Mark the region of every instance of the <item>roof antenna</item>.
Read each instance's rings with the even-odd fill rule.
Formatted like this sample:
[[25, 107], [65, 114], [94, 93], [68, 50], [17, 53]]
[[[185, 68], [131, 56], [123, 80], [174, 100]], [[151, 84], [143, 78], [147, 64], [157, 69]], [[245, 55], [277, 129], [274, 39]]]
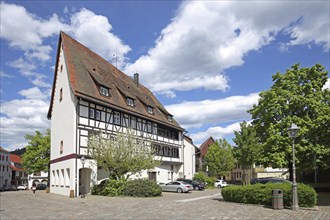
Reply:
[[120, 59], [117, 55], [117, 45], [116, 47], [116, 52], [112, 54], [112, 62], [114, 63], [115, 61], [115, 66], [118, 70], [117, 66], [117, 62], [121, 60]]

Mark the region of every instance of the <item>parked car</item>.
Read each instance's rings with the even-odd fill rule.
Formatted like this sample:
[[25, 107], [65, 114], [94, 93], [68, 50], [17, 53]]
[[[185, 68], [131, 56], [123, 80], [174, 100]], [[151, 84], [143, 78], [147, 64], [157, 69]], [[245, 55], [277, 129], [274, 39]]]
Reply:
[[38, 190], [44, 190], [48, 187], [46, 186], [48, 185], [41, 183], [37, 185], [36, 188]]
[[279, 178], [273, 177], [267, 177], [263, 178], [254, 178], [250, 180], [250, 184], [254, 184], [259, 183], [263, 184], [270, 183], [290, 183], [291, 185], [291, 182], [287, 180]]
[[1, 187], [0, 190], [1, 191], [16, 191], [16, 187], [9, 185], [5, 185]]
[[222, 188], [228, 185], [226, 181], [222, 180], [219, 180], [219, 179], [215, 181], [214, 186], [218, 188]]
[[188, 179], [182, 178], [178, 178], [177, 181], [181, 181], [189, 184], [193, 186], [193, 189], [197, 191], [198, 190], [204, 190], [205, 188], [205, 184], [203, 183], [201, 183], [195, 180]]
[[188, 193], [188, 192], [193, 190], [193, 186], [184, 182], [180, 181], [172, 181], [174, 182], [170, 182], [163, 185], [161, 185], [162, 191], [167, 192], [175, 192], [180, 193], [184, 192]]
[[27, 186], [25, 185], [19, 185], [17, 188], [17, 190], [26, 190], [27, 188]]

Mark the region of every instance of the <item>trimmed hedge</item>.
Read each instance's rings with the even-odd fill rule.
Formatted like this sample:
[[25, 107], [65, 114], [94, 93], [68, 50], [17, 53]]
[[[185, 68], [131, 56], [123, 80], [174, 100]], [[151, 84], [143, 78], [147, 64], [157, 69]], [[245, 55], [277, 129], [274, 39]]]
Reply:
[[131, 180], [127, 181], [126, 179], [115, 180], [111, 179], [113, 180], [108, 180], [104, 181], [100, 184], [93, 187], [92, 190], [92, 194], [94, 195], [98, 195], [114, 197], [119, 196], [145, 197], [154, 197], [161, 196], [162, 194], [162, 190], [161, 188], [155, 181], [147, 179], [141, 179]]
[[[221, 193], [225, 201], [254, 204], [268, 205], [272, 205], [272, 189], [282, 189], [283, 193], [283, 204], [287, 207], [291, 207], [292, 203], [292, 199], [291, 194], [292, 185], [285, 183], [281, 184], [271, 183], [265, 184], [258, 184], [243, 186], [229, 186], [222, 189]], [[317, 196], [316, 192], [312, 187], [302, 184], [298, 184], [298, 203], [300, 207], [315, 207], [317, 200]]]
[[155, 181], [147, 179], [134, 179], [136, 180], [131, 180], [127, 182], [126, 187], [123, 192], [124, 197], [125, 196], [138, 197], [157, 197], [162, 195], [162, 190], [161, 188]]

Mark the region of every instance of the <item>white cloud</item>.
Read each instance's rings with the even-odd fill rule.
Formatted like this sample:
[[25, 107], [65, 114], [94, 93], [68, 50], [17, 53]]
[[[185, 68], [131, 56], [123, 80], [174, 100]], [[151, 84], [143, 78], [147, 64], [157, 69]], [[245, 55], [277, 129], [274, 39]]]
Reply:
[[101, 15], [97, 15], [93, 12], [84, 8], [82, 10], [72, 15], [71, 20], [70, 28], [69, 29], [71, 33], [73, 33], [76, 39], [92, 49], [97, 53], [108, 61], [113, 62], [114, 54], [116, 55], [117, 62], [119, 67], [123, 65], [126, 61], [125, 55], [132, 49], [129, 46], [124, 44], [121, 39], [112, 33], [112, 26], [108, 21], [107, 17]]
[[26, 96], [32, 99], [18, 99], [13, 100], [6, 102], [1, 103], [0, 113], [1, 113], [0, 121], [1, 125], [0, 135], [1, 137], [1, 141], [0, 145], [3, 146], [7, 145], [10, 149], [14, 149], [19, 148], [26, 146], [27, 142], [24, 138], [25, 134], [33, 134], [37, 130], [43, 132], [50, 127], [50, 122], [47, 117], [49, 102], [38, 99], [33, 99], [32, 100], [33, 96], [38, 97], [38, 92], [33, 93], [33, 89], [31, 90], [21, 91], [22, 95]]
[[194, 127], [196, 128], [208, 124], [215, 124], [240, 120], [243, 120], [251, 117], [246, 111], [252, 108], [253, 104], [257, 104], [259, 97], [258, 93], [253, 93], [246, 96], [233, 96], [222, 99], [214, 100], [193, 101], [185, 102], [179, 104], [167, 105], [166, 108], [185, 129]]
[[325, 84], [322, 89], [324, 90], [325, 89], [329, 89], [330, 91], [330, 78], [328, 78], [327, 82]]
[[0, 77], [3, 78], [12, 78], [15, 76], [5, 73], [4, 71], [0, 70]]
[[[235, 122], [237, 123], [234, 123], [225, 127], [218, 126], [209, 128], [205, 131], [192, 134], [191, 133], [191, 137], [196, 145], [200, 145], [202, 143], [208, 138], [211, 136], [215, 139], [225, 138], [225, 136], [231, 135], [235, 132], [233, 131], [239, 131], [240, 129], [240, 122]], [[229, 141], [231, 140], [226, 140]]]
[[[147, 54], [125, 67], [125, 72], [129, 74], [136, 71], [140, 73], [142, 82], [154, 92], [172, 97], [176, 96], [174, 91], [186, 91], [199, 88], [224, 91], [229, 88], [228, 82], [223, 74], [226, 69], [235, 66], [241, 66], [244, 62], [244, 57], [251, 51], [259, 50], [274, 40], [277, 34], [283, 30], [293, 38], [286, 46], [298, 44], [314, 44], [323, 45], [325, 49], [329, 49], [329, 3], [325, 2], [293, 2], [273, 1], [269, 2], [215, 1], [186, 1], [181, 6], [177, 14], [169, 25], [163, 29], [154, 47], [149, 50]], [[301, 23], [295, 22], [301, 18], [303, 18]], [[208, 81], [204, 79], [213, 79]]]
[[34, 88], [30, 88], [25, 90], [22, 90], [18, 93], [28, 99], [39, 99], [44, 100], [48, 98], [48, 95], [44, 93], [37, 87], [32, 87]]
[[50, 59], [51, 46], [43, 44], [43, 39], [54, 35], [58, 34], [59, 30], [64, 26], [59, 20], [56, 14], [55, 14], [47, 20], [39, 17], [33, 14], [28, 12], [24, 7], [18, 5], [1, 2], [0, 7], [1, 12], [0, 14], [1, 18], [0, 29], [0, 37], [5, 39], [9, 41], [9, 45], [14, 48], [18, 48], [24, 51], [26, 56], [30, 58], [35, 58], [42, 61], [45, 61]]

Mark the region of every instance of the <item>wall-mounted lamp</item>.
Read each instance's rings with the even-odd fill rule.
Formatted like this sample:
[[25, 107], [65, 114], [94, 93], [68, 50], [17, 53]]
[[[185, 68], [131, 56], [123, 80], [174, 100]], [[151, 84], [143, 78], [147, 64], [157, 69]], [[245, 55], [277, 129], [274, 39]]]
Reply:
[[158, 175], [160, 175], [160, 171], [158, 171]]

